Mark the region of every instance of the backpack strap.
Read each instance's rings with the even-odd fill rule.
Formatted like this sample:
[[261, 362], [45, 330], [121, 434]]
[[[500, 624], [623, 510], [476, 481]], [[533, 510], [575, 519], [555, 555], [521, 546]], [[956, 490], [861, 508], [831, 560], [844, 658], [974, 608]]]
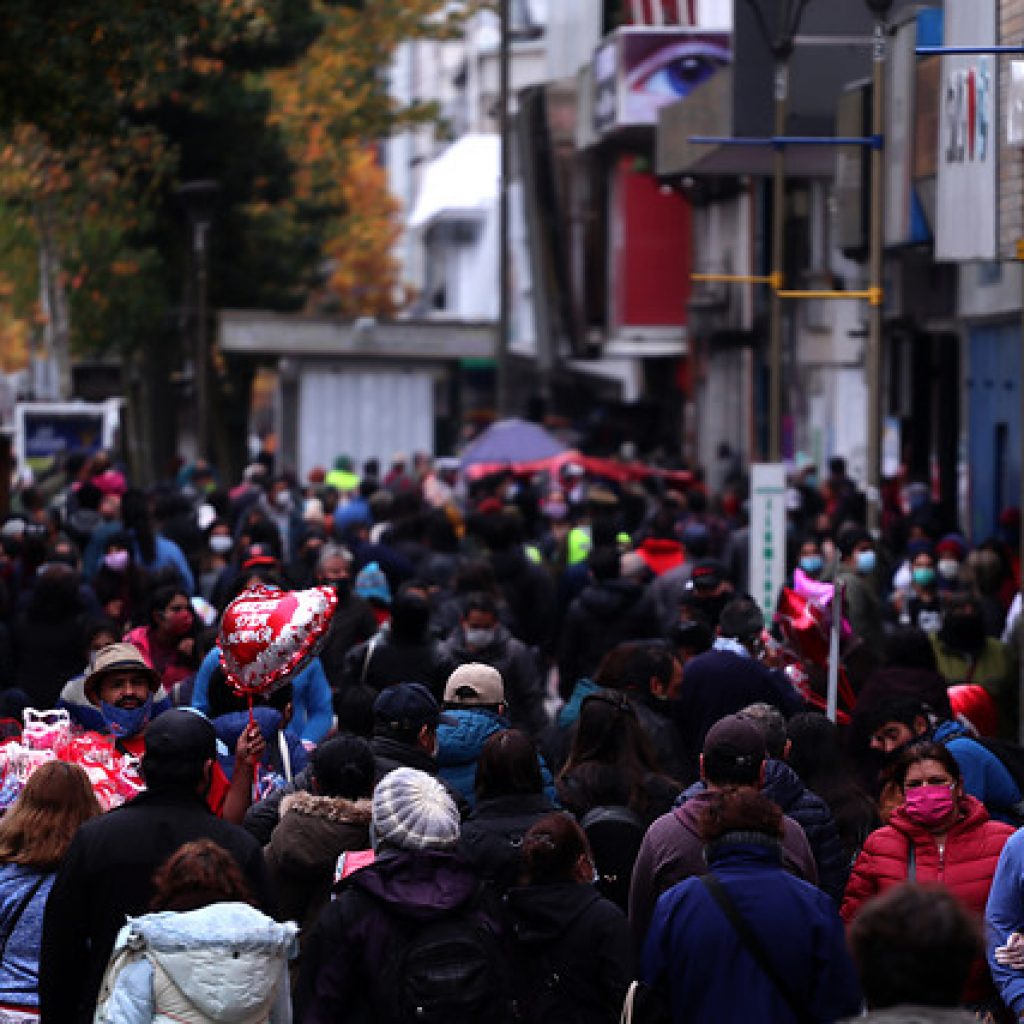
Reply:
[[6, 924], [3, 935], [0, 939], [0, 964], [3, 961], [7, 945], [20, 920], [45, 881], [49, 875], [45, 872], [40, 874], [16, 908]]
[[800, 1024], [814, 1024], [816, 1018], [805, 1004], [793, 991], [771, 960], [758, 937], [750, 925], [740, 912], [724, 887], [712, 873], [701, 876], [700, 880], [734, 929], [741, 943], [773, 984], [795, 1015]]

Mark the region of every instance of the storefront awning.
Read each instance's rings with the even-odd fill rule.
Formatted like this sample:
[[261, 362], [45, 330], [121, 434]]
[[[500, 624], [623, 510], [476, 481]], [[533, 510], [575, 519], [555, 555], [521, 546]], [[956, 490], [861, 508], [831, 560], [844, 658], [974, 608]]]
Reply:
[[409, 223], [413, 229], [422, 229], [441, 219], [475, 219], [484, 217], [497, 199], [500, 174], [501, 146], [500, 136], [493, 134], [470, 134], [460, 138], [426, 166]]

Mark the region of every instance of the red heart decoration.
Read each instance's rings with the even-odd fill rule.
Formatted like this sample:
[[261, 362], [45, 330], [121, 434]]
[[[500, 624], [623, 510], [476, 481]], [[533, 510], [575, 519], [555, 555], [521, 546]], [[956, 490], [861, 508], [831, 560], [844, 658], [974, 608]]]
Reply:
[[283, 591], [259, 585], [244, 592], [229, 605], [222, 616], [218, 640], [222, 666], [233, 689], [240, 694], [269, 694], [282, 685], [314, 656], [326, 634], [337, 605], [337, 595], [332, 587], [319, 587], [301, 591]]

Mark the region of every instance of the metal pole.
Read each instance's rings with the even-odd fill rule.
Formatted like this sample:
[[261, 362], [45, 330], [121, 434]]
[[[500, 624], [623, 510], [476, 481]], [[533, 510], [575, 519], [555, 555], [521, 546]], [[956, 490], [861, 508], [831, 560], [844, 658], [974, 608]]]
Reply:
[[511, 119], [509, 106], [510, 96], [511, 31], [510, 0], [499, 0], [499, 86], [498, 113], [501, 144], [499, 197], [499, 238], [498, 271], [499, 309], [496, 351], [496, 406], [499, 417], [505, 417], [509, 411], [510, 386], [509, 379], [509, 353], [511, 317], [510, 213], [509, 194], [511, 171]]
[[[775, 145], [773, 155], [772, 213], [772, 274], [776, 284], [771, 293], [770, 318], [770, 338], [769, 461], [776, 463], [781, 461], [782, 379], [782, 299], [779, 293], [779, 283], [783, 280], [785, 200], [785, 149], [780, 145]], [[774, 89], [774, 136], [785, 135], [788, 92], [788, 56], [780, 56], [776, 58]]]
[[838, 706], [838, 691], [840, 660], [840, 642], [844, 610], [845, 582], [836, 582], [831, 607], [831, 619], [826, 708], [826, 715], [834, 724], [837, 720]]
[[196, 310], [196, 341], [195, 364], [196, 437], [197, 459], [209, 458], [208, 360], [207, 345], [207, 254], [206, 237], [210, 223], [198, 219], [193, 226], [193, 251], [196, 264], [197, 289]]
[[[866, 362], [868, 404], [867, 528], [876, 536], [880, 526], [880, 461], [882, 413], [881, 377], [883, 258], [884, 203], [883, 186], [883, 148], [876, 144], [871, 151], [871, 192], [869, 285], [873, 295], [870, 301], [870, 326]], [[886, 48], [884, 21], [880, 17], [875, 23], [872, 83], [872, 134], [880, 140], [884, 133], [885, 76]]]

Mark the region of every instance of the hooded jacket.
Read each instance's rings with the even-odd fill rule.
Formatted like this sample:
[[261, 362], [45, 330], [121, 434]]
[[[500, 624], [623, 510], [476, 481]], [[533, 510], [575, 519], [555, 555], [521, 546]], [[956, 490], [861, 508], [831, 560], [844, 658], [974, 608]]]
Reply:
[[492, 552], [491, 561], [496, 581], [513, 616], [516, 636], [526, 646], [548, 650], [551, 644], [556, 616], [556, 591], [552, 578], [544, 568], [530, 561], [520, 545]]
[[[1014, 830], [1010, 825], [990, 820], [983, 805], [972, 796], [964, 796], [960, 805], [963, 816], [949, 829], [942, 852], [933, 835], [908, 817], [904, 806], [897, 807], [886, 826], [875, 831], [868, 837], [851, 873], [841, 911], [844, 921], [851, 922], [869, 900], [908, 879], [910, 850], [915, 854], [914, 880], [921, 884], [941, 883], [971, 912], [979, 918], [983, 915], [1002, 850]], [[984, 1000], [991, 992], [983, 962], [978, 961], [965, 991], [970, 1000]]]
[[293, 923], [279, 924], [247, 904], [224, 902], [183, 913], [159, 912], [130, 919], [117, 938], [97, 1007], [96, 1024], [291, 1024], [287, 962], [296, 952], [297, 926]]
[[561, 687], [567, 694], [578, 678], [592, 675], [604, 655], [622, 642], [661, 637], [662, 630], [654, 603], [640, 586], [626, 579], [614, 579], [591, 584], [571, 603], [563, 625], [558, 661]]
[[[513, 727], [508, 721], [488, 708], [446, 708], [445, 717], [451, 721], [439, 725], [437, 730], [438, 750], [436, 758], [438, 776], [461, 794], [471, 808], [475, 805], [475, 791], [476, 769], [484, 744], [493, 734]], [[555, 796], [553, 778], [542, 756], [538, 755], [545, 794], [553, 801]]]
[[[856, 972], [847, 949], [842, 924], [829, 897], [783, 870], [778, 842], [757, 834], [734, 833], [709, 848], [709, 867], [759, 940], [788, 986], [808, 1009], [811, 1020], [827, 1022], [857, 1013], [861, 1001]], [[664, 894], [658, 901], [643, 951], [640, 979], [667, 994], [673, 1024], [717, 1024], [721, 1021], [769, 1021], [773, 1024], [793, 1024], [797, 1019], [769, 977], [745, 948], [734, 927], [703, 884], [691, 877]]]
[[506, 889], [518, 883], [522, 867], [521, 847], [524, 835], [535, 822], [555, 809], [550, 799], [545, 794], [517, 794], [486, 799], [480, 801], [462, 827], [459, 849], [462, 855], [472, 863], [480, 877], [495, 884], [498, 889]]
[[933, 733], [933, 741], [944, 744], [956, 760], [960, 769], [964, 791], [984, 803], [992, 818], [1010, 823], [1014, 806], [1022, 801], [1022, 793], [1011, 773], [995, 754], [975, 739], [970, 730], [959, 722], [950, 720], [940, 724]]
[[544, 693], [536, 662], [524, 644], [512, 636], [508, 628], [498, 623], [491, 643], [482, 649], [472, 650], [467, 646], [464, 627], [458, 626], [443, 645], [443, 650], [453, 668], [469, 663], [480, 662], [495, 668], [501, 674], [511, 726], [535, 735], [547, 725], [547, 715], [544, 705]]
[[506, 896], [512, 943], [512, 994], [524, 1021], [557, 1021], [561, 1024], [614, 1024], [618, 1021], [627, 989], [635, 974], [627, 919], [620, 909], [589, 885], [569, 882], [512, 889]]
[[[803, 829], [815, 860], [818, 876], [818, 887], [831, 896], [837, 905], [841, 904], [850, 871], [850, 864], [840, 839], [830, 808], [821, 797], [809, 790], [793, 769], [783, 761], [771, 758], [765, 762], [765, 781], [760, 793], [775, 804]], [[680, 797], [680, 804], [697, 792], [706, 789], [705, 782], [698, 782]]]
[[499, 935], [499, 919], [493, 908], [479, 902], [479, 881], [470, 867], [453, 853], [440, 851], [407, 852], [386, 850], [374, 863], [348, 876], [337, 898], [325, 908], [311, 934], [304, 956], [296, 1002], [296, 1018], [306, 1024], [335, 1024], [339, 1021], [373, 1021], [385, 1024], [391, 993], [383, 990], [386, 974], [380, 969], [389, 956], [418, 925], [449, 915], [468, 913]]
[[[704, 843], [699, 826], [703, 812], [713, 798], [710, 790], [695, 791], [684, 804], [656, 820], [644, 836], [635, 864], [630, 888], [629, 909], [630, 926], [637, 946], [642, 945], [659, 896], [677, 883], [692, 876], [705, 874], [708, 869], [704, 856]], [[782, 843], [783, 866], [791, 873], [812, 884], [817, 884], [817, 871], [812, 852], [802, 828], [789, 817], [784, 817], [784, 835]]]
[[285, 796], [280, 805], [281, 818], [264, 852], [279, 914], [283, 919], [298, 921], [304, 932], [310, 927], [329, 898], [337, 858], [343, 851], [368, 849], [370, 845], [369, 829], [372, 805], [368, 799], [353, 801], [341, 797], [319, 796], [300, 791]]

